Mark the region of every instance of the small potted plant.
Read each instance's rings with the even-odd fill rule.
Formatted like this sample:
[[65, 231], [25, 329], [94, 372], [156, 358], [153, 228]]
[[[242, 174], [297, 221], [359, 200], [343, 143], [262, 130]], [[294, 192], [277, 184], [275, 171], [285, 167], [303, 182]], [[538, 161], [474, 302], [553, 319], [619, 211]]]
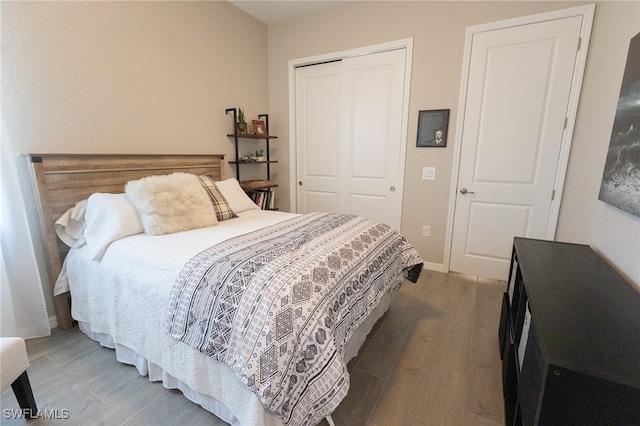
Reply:
[[237, 125], [237, 133], [240, 134], [245, 134], [247, 129], [247, 124], [245, 120], [244, 110], [241, 108], [238, 109], [238, 113], [237, 120], [238, 120]]
[[264, 150], [262, 149], [260, 149], [255, 152], [256, 161], [262, 161], [264, 156]]

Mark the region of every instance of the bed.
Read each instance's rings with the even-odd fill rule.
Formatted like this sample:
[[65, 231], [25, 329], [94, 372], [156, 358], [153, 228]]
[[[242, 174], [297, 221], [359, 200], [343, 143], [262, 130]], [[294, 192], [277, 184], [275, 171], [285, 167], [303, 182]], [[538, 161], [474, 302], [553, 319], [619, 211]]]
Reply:
[[[409, 243], [385, 225], [350, 216], [319, 213], [304, 215], [256, 209], [234, 179], [223, 179], [223, 156], [32, 155], [48, 250], [49, 266], [59, 325], [68, 328], [73, 317], [83, 332], [106, 347], [114, 348], [118, 361], [136, 366], [139, 372], [169, 388], [178, 388], [188, 398], [232, 425], [316, 425], [323, 417], [330, 416], [349, 389], [346, 363], [356, 355], [368, 332], [388, 308], [393, 293], [408, 276], [415, 281], [423, 263]], [[213, 211], [217, 223], [174, 232], [172, 227], [156, 234], [134, 185], [154, 179], [168, 179], [187, 173], [187, 178], [213, 190], [224, 202]], [[87, 213], [80, 242], [69, 241], [61, 230], [79, 208]], [[372, 251], [378, 239], [390, 242]], [[173, 216], [186, 216], [199, 208], [190, 206], [189, 211]], [[366, 264], [360, 273], [355, 265]], [[162, 198], [152, 191], [152, 200]], [[68, 250], [62, 240], [75, 247]]]

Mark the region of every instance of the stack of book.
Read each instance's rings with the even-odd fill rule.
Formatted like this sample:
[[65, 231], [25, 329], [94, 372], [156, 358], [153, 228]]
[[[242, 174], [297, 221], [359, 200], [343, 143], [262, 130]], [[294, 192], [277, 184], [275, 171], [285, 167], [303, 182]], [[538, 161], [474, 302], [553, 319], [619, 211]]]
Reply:
[[250, 198], [254, 201], [254, 203], [264, 210], [274, 210], [274, 201], [275, 197], [274, 195], [274, 191], [270, 189], [256, 189], [251, 191], [247, 193]]

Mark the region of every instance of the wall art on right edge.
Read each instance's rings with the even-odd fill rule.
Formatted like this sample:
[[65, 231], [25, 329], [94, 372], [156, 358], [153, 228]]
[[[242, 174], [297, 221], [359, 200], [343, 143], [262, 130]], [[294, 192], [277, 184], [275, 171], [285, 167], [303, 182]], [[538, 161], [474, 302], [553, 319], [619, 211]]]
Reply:
[[625, 69], [609, 147], [599, 194], [599, 199], [611, 205], [634, 215], [640, 217], [640, 33], [631, 39], [626, 65]]

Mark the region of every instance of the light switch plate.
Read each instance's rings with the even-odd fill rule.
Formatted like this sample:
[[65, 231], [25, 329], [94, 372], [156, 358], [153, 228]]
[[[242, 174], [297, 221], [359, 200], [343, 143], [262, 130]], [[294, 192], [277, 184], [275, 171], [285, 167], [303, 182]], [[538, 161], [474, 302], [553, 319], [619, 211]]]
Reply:
[[423, 167], [422, 178], [424, 180], [435, 180], [435, 174], [436, 170], [435, 167]]

